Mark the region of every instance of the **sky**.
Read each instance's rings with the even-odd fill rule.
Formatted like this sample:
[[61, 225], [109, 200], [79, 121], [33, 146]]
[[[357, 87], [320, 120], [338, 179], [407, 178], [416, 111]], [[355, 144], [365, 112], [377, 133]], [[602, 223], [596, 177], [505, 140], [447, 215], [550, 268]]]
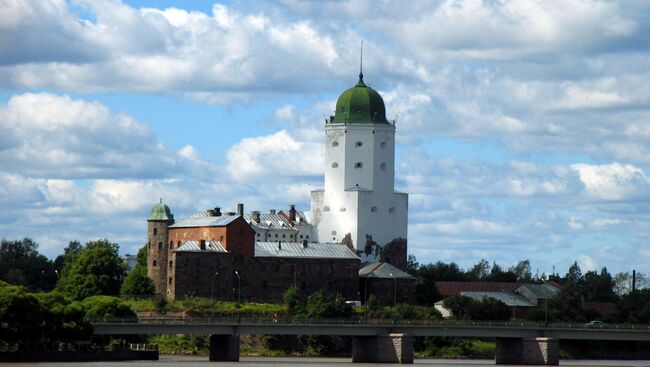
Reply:
[[507, 267], [529, 258], [534, 273], [564, 272], [575, 261], [585, 270], [650, 272], [650, 26], [650, 4], [646, 1], [508, 1], [451, 0], [445, 1], [232, 1], [0, 0], [0, 237], [8, 239], [34, 238], [46, 256], [56, 257], [71, 240], [87, 241], [104, 237], [121, 245], [121, 253], [135, 253], [146, 241], [146, 219], [153, 204], [163, 198], [177, 218], [216, 206], [232, 211], [241, 201], [248, 211], [288, 208], [289, 203], [309, 211], [309, 191], [323, 186], [325, 118], [332, 114], [338, 95], [357, 82], [360, 42], [364, 41], [364, 80], [383, 95], [389, 119], [397, 120], [396, 189], [409, 193], [408, 247], [421, 263], [453, 261], [466, 268], [483, 258]]

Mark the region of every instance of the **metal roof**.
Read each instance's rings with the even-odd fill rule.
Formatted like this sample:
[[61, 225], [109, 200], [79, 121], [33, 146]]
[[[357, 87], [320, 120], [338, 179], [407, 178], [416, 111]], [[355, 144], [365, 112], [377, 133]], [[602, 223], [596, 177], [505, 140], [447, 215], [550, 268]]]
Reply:
[[206, 212], [198, 212], [187, 218], [182, 219], [178, 221], [174, 224], [168, 227], [169, 228], [201, 227], [219, 227], [227, 225], [239, 217], [240, 216], [229, 216], [225, 215], [217, 216], [211, 216]]
[[295, 258], [311, 258], [336, 259], [360, 259], [355, 253], [346, 246], [338, 243], [307, 243], [306, 247], [302, 243], [290, 242], [281, 242], [280, 247], [278, 242], [262, 242], [260, 241], [255, 243], [255, 257], [272, 257]]
[[460, 292], [461, 295], [470, 297], [478, 300], [486, 298], [493, 298], [498, 300], [510, 307], [516, 306], [519, 307], [534, 307], [537, 305], [527, 300], [525, 297], [515, 293], [505, 292], [478, 292], [468, 291], [466, 292]]
[[537, 298], [541, 299], [552, 298], [560, 292], [560, 289], [553, 285], [549, 284], [531, 284], [527, 285], [524, 285], [519, 288], [525, 288], [534, 294]]
[[254, 227], [266, 230], [271, 229], [279, 229], [294, 230], [283, 218], [280, 214], [264, 214], [260, 213], [260, 222], [258, 223], [252, 220], [252, 214], [244, 214], [244, 219], [253, 227]]
[[468, 282], [446, 281], [436, 281], [435, 285], [439, 292], [443, 296], [451, 296], [463, 292], [471, 291], [478, 292], [512, 292], [518, 288], [521, 284], [512, 282]]
[[382, 262], [377, 262], [375, 263], [369, 263], [363, 266], [359, 271], [359, 277], [364, 278], [383, 278], [392, 279], [393, 277], [397, 279], [414, 279], [416, 278], [403, 271], [388, 263]]
[[224, 248], [219, 241], [214, 240], [206, 241], [206, 246], [205, 250], [200, 250], [200, 241], [191, 240], [183, 243], [174, 251], [179, 252], [193, 252], [197, 251], [210, 252], [221, 252], [223, 253], [228, 252]]

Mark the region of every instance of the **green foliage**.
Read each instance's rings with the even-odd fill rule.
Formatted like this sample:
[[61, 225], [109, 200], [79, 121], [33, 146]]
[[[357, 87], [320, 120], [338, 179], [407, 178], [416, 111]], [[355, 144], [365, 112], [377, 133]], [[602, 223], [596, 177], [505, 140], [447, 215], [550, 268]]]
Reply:
[[34, 342], [40, 340], [41, 323], [42, 319], [41, 312], [41, 306], [37, 298], [32, 294], [27, 292], [23, 287], [11, 285], [2, 281], [0, 284], [0, 340], [11, 342]]
[[64, 253], [56, 257], [54, 261], [54, 267], [57, 272], [61, 274], [64, 268], [66, 263], [70, 263], [74, 258], [83, 248], [80, 242], [75, 240], [69, 242], [68, 246], [64, 247]]
[[368, 298], [367, 303], [366, 301], [366, 306], [369, 311], [374, 311], [378, 310], [379, 306], [379, 303], [377, 297], [373, 294], [371, 294]]
[[453, 358], [494, 358], [496, 347], [495, 342], [491, 341], [461, 338], [445, 337], [423, 337], [421, 338], [416, 338], [415, 348], [417, 356], [422, 357]]
[[645, 289], [632, 292], [623, 296], [618, 304], [619, 322], [631, 322], [635, 323], [640, 322], [650, 322], [650, 321], [642, 321], [645, 315], [642, 311], [650, 302], [650, 289]]
[[515, 274], [516, 281], [521, 282], [531, 282], [533, 279], [529, 260], [525, 260], [517, 262], [517, 264], [509, 268], [508, 272]]
[[138, 251], [137, 262], [135, 266], [127, 275], [121, 288], [121, 295], [142, 296], [147, 296], [155, 294], [155, 286], [152, 280], [148, 277], [147, 272], [146, 257], [147, 250], [146, 245]]
[[394, 307], [391, 307], [389, 312], [391, 318], [398, 319], [412, 319], [416, 318], [416, 312], [413, 306], [406, 304], [398, 304]]
[[132, 318], [136, 317], [135, 312], [125, 303], [118, 298], [109, 296], [98, 295], [96, 296], [89, 297], [81, 301], [81, 306], [84, 311], [86, 320], [120, 318]]
[[409, 254], [407, 258], [406, 271], [407, 273], [412, 274], [416, 274], [420, 266], [415, 256], [416, 255]]
[[283, 302], [286, 306], [290, 314], [297, 314], [300, 310], [302, 306], [300, 298], [298, 291], [295, 287], [289, 287], [283, 294]]
[[343, 318], [350, 317], [353, 313], [352, 307], [346, 304], [342, 298], [336, 298], [330, 295], [325, 295], [321, 290], [308, 297], [304, 313], [308, 318]]
[[606, 267], [602, 267], [599, 275], [596, 271], [589, 271], [584, 275], [584, 279], [582, 282], [582, 292], [587, 302], [617, 302], [619, 298], [614, 289], [615, 283], [612, 275], [608, 272]]
[[43, 321], [42, 326], [43, 331], [42, 342], [87, 340], [92, 333], [92, 327], [88, 322], [84, 320], [85, 313], [79, 302], [74, 302], [70, 299], [59, 292], [54, 291], [47, 293], [39, 293], [35, 295], [38, 299], [41, 306], [41, 312]]
[[0, 279], [12, 284], [25, 286], [29, 290], [33, 291], [40, 290], [49, 290], [53, 289], [56, 282], [56, 276], [52, 262], [44, 256], [38, 252], [38, 244], [28, 238], [24, 238], [23, 240], [11, 241], [4, 239], [0, 240]]
[[126, 265], [118, 254], [119, 246], [105, 239], [101, 240], [88, 242], [84, 248], [75, 256], [71, 262], [65, 264], [62, 274], [57, 286], [62, 292], [74, 299], [79, 300], [96, 295], [118, 295], [126, 269]]
[[454, 318], [459, 319], [484, 320], [508, 320], [510, 317], [510, 309], [502, 302], [496, 299], [487, 297], [480, 300], [476, 300], [466, 296], [460, 295], [456, 295], [446, 299], [443, 303], [445, 307], [451, 312]]
[[[581, 284], [580, 279], [575, 277], [574, 280], [566, 283], [562, 287], [560, 293], [551, 299], [549, 299], [549, 321], [580, 322], [584, 322], [585, 318], [582, 309], [582, 296], [578, 284]], [[577, 269], [579, 273], [579, 267]]]

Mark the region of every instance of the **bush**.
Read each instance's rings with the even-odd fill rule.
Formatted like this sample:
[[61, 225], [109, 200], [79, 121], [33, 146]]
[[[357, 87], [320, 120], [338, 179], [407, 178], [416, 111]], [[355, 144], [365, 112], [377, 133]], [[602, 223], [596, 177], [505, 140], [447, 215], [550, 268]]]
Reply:
[[85, 313], [85, 320], [99, 319], [122, 318], [135, 318], [136, 316], [135, 312], [126, 304], [122, 302], [119, 298], [108, 296], [93, 296], [85, 299], [80, 303]]
[[300, 297], [298, 291], [295, 287], [289, 287], [283, 294], [283, 302], [287, 307], [289, 313], [294, 314], [299, 313], [301, 306], [301, 302]]

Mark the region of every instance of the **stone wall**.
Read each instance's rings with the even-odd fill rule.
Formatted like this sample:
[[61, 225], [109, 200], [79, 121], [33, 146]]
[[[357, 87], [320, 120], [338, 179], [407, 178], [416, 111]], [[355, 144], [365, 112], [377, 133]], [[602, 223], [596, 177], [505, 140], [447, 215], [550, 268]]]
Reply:
[[[360, 278], [359, 287], [362, 299], [366, 300], [372, 295], [374, 295], [380, 305], [392, 306], [396, 296], [396, 303], [404, 303], [415, 304], [415, 291], [416, 283], [415, 279], [396, 279], [397, 287], [396, 289], [395, 286], [395, 279], [377, 278]], [[395, 289], [398, 291], [396, 295], [395, 295]], [[367, 291], [367, 295], [363, 293]]]
[[153, 282], [156, 289], [156, 293], [165, 294], [167, 289], [168, 253], [168, 233], [167, 226], [171, 223], [167, 221], [148, 221], [148, 257], [147, 272], [149, 277]]
[[[236, 301], [239, 295], [241, 301], [274, 302], [281, 302], [283, 293], [294, 284], [301, 294], [305, 297], [321, 289], [330, 294], [338, 294], [348, 300], [358, 300], [358, 281], [359, 259], [270, 258], [237, 256], [229, 253], [198, 252], [176, 252], [173, 257], [174, 269], [170, 272], [169, 299], [181, 298], [191, 295], [228, 301]], [[239, 273], [239, 280], [235, 271]]]

